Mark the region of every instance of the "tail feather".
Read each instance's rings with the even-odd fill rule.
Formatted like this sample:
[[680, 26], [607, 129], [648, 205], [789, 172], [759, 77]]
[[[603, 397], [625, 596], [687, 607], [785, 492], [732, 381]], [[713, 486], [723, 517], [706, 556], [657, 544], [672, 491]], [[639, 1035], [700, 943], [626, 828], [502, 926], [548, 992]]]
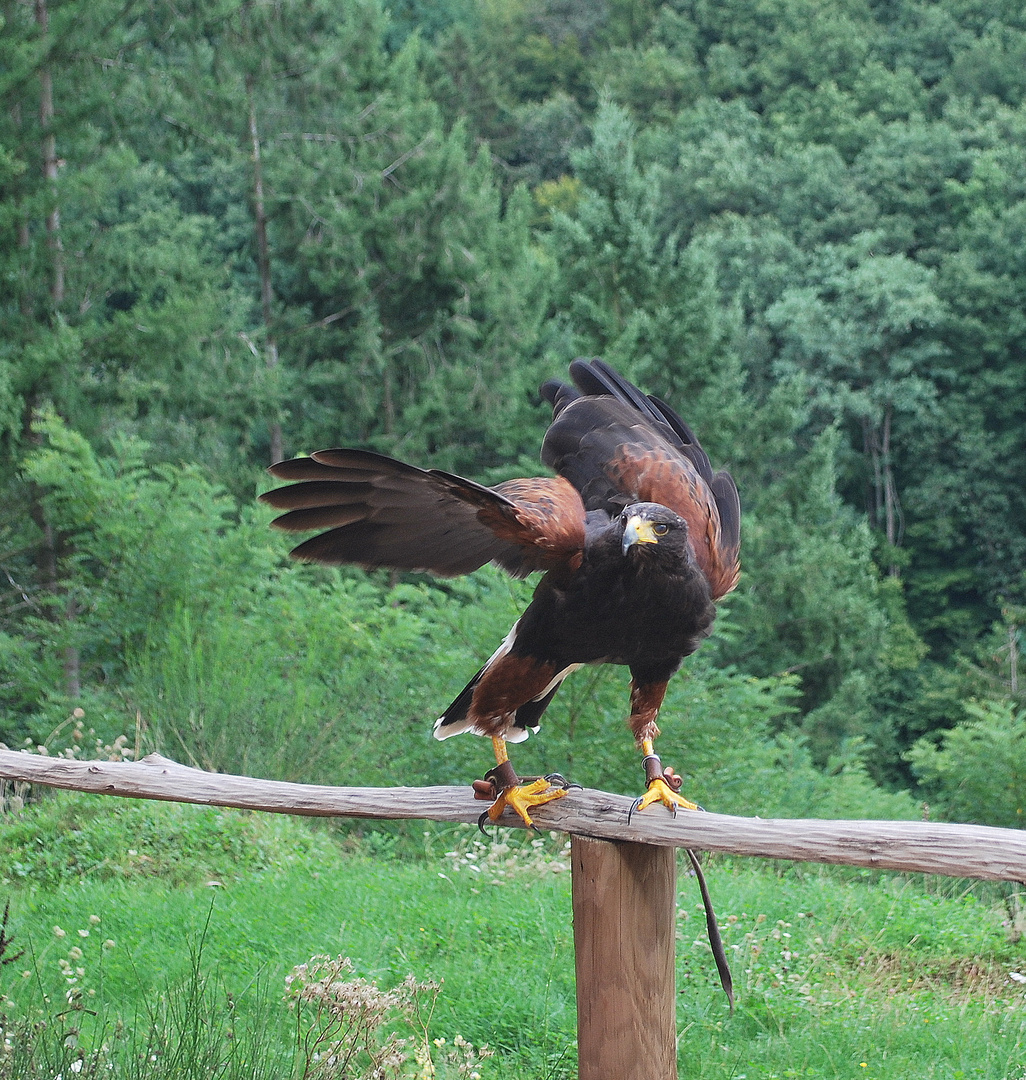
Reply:
[[[486, 668], [482, 668], [435, 722], [433, 734], [436, 739], [443, 740], [455, 735], [466, 732], [482, 736], [488, 733], [479, 729], [470, 714], [470, 709], [474, 690]], [[518, 743], [527, 739], [530, 733], [537, 733], [540, 727], [540, 718], [558, 690], [564, 678], [579, 664], [564, 670], [542, 696], [531, 700], [520, 706], [513, 715], [511, 724], [502, 735], [508, 743]]]
[[[476, 718], [471, 714], [475, 689], [490, 667], [511, 651], [515, 641], [518, 625], [516, 623], [499, 647], [436, 721], [434, 727], [434, 738], [443, 740], [459, 733], [468, 732], [482, 736], [490, 733], [478, 727]], [[546, 684], [539, 694], [519, 706], [512, 714], [509, 725], [502, 734], [506, 741], [515, 743], [525, 740], [531, 732], [538, 732], [540, 718], [551, 701], [565, 677], [578, 668], [580, 664], [572, 664], [562, 669]]]
[[435, 722], [433, 734], [436, 739], [443, 740], [451, 736], [469, 730], [474, 732], [474, 722], [469, 719], [469, 711], [474, 691], [485, 669], [482, 667]]

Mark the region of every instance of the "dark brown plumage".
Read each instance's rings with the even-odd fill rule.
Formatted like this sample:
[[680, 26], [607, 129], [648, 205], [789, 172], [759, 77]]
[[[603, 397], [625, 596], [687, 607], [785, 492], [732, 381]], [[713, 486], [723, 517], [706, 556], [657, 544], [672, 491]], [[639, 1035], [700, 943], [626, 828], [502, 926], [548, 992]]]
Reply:
[[581, 664], [608, 663], [627, 665], [632, 675], [630, 726], [645, 756], [649, 792], [637, 803], [694, 806], [677, 795], [673, 770], [663, 770], [651, 747], [667, 681], [710, 630], [716, 601], [738, 584], [740, 511], [736, 488], [728, 472], [713, 472], [707, 456], [684, 420], [657, 398], [645, 395], [598, 359], [570, 364], [574, 387], [552, 380], [541, 391], [553, 406], [553, 421], [543, 441], [542, 457], [557, 477], [512, 480], [491, 488], [439, 470], [423, 470], [376, 453], [345, 449], [326, 450], [270, 467], [274, 477], [295, 482], [260, 497], [284, 513], [273, 524], [288, 531], [325, 530], [292, 550], [296, 559], [459, 575], [492, 561], [517, 577], [544, 570], [532, 601], [507, 638], [435, 724], [438, 739], [467, 730], [492, 738], [498, 764], [484, 793], [498, 797], [489, 814], [496, 819], [508, 803], [530, 824], [528, 808], [566, 793], [547, 784], [522, 786], [508, 762], [504, 744], [528, 737], [563, 679]]

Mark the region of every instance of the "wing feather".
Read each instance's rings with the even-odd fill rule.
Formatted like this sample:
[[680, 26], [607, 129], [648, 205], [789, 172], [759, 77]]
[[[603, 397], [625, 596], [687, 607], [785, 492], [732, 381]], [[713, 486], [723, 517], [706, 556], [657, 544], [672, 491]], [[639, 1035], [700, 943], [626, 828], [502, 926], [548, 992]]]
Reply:
[[301, 560], [432, 572], [444, 576], [460, 575], [493, 561], [517, 577], [534, 571], [579, 563], [584, 543], [585, 510], [578, 493], [562, 478], [512, 481], [493, 489], [455, 475], [436, 470], [423, 470], [374, 452], [338, 448], [276, 464], [269, 470], [275, 477], [296, 482], [261, 495], [262, 501], [284, 511], [272, 524], [289, 532], [328, 529], [297, 546], [290, 554]]
[[570, 367], [575, 387], [550, 379], [541, 392], [553, 405], [553, 421], [543, 441], [542, 459], [556, 470], [558, 477], [511, 480], [492, 488], [441, 470], [424, 470], [370, 451], [342, 448], [324, 450], [272, 466], [271, 475], [291, 483], [260, 496], [266, 503], [285, 512], [273, 524], [287, 531], [326, 530], [300, 544], [292, 553], [298, 559], [458, 575], [493, 561], [517, 577], [538, 570], [579, 567], [584, 547], [586, 518], [618, 514], [629, 502], [657, 502], [669, 507], [687, 521], [693, 552], [717, 599], [736, 586], [739, 574], [740, 507], [736, 487], [728, 472], [713, 472], [708, 456], [685, 421], [659, 398], [644, 394], [601, 360], [575, 360]]

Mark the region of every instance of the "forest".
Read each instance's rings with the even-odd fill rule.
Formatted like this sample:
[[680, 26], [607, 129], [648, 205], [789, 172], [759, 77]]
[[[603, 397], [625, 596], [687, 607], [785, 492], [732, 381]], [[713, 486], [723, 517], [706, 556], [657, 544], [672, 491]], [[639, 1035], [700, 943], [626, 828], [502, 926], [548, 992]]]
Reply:
[[[329, 446], [360, 446], [491, 482], [539, 474], [538, 447], [549, 417], [537, 387], [577, 356], [601, 356], [680, 411], [741, 490], [743, 580], [666, 702], [663, 751], [712, 810], [793, 815], [920, 816], [1020, 827], [1026, 801], [1026, 704], [1018, 665], [1026, 596], [1026, 14], [1005, 0], [395, 0], [149, 0], [3, 0], [0, 36], [0, 741], [84, 755], [95, 742], [133, 753], [153, 749], [208, 768], [324, 783], [468, 782], [487, 765], [486, 747], [431, 744], [429, 724], [499, 641], [530, 589], [487, 570], [455, 581], [295, 566], [257, 499], [271, 461]], [[581, 672], [566, 684], [522, 758], [619, 791], [637, 787], [622, 671]]]

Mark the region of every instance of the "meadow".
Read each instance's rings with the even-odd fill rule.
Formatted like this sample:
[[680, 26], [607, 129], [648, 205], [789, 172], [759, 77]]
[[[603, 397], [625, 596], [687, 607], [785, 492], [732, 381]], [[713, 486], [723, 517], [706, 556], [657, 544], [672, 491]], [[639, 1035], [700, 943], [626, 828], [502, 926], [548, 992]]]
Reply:
[[[10, 900], [0, 963], [1, 1077], [25, 1077], [463, 1077], [551, 1080], [576, 1076], [574, 983], [567, 837], [500, 834], [487, 840], [471, 828], [416, 824], [388, 830], [329, 826], [267, 815], [61, 794], [4, 814], [0, 834], [0, 900]], [[679, 1075], [688, 1078], [982, 1078], [1018, 1080], [1026, 1074], [1026, 987], [1020, 894], [1006, 886], [717, 857], [709, 860], [707, 872], [734, 972], [738, 1003], [733, 1017], [717, 984], [695, 883], [681, 868], [678, 899]], [[316, 958], [348, 958], [351, 964], [315, 970]]]

